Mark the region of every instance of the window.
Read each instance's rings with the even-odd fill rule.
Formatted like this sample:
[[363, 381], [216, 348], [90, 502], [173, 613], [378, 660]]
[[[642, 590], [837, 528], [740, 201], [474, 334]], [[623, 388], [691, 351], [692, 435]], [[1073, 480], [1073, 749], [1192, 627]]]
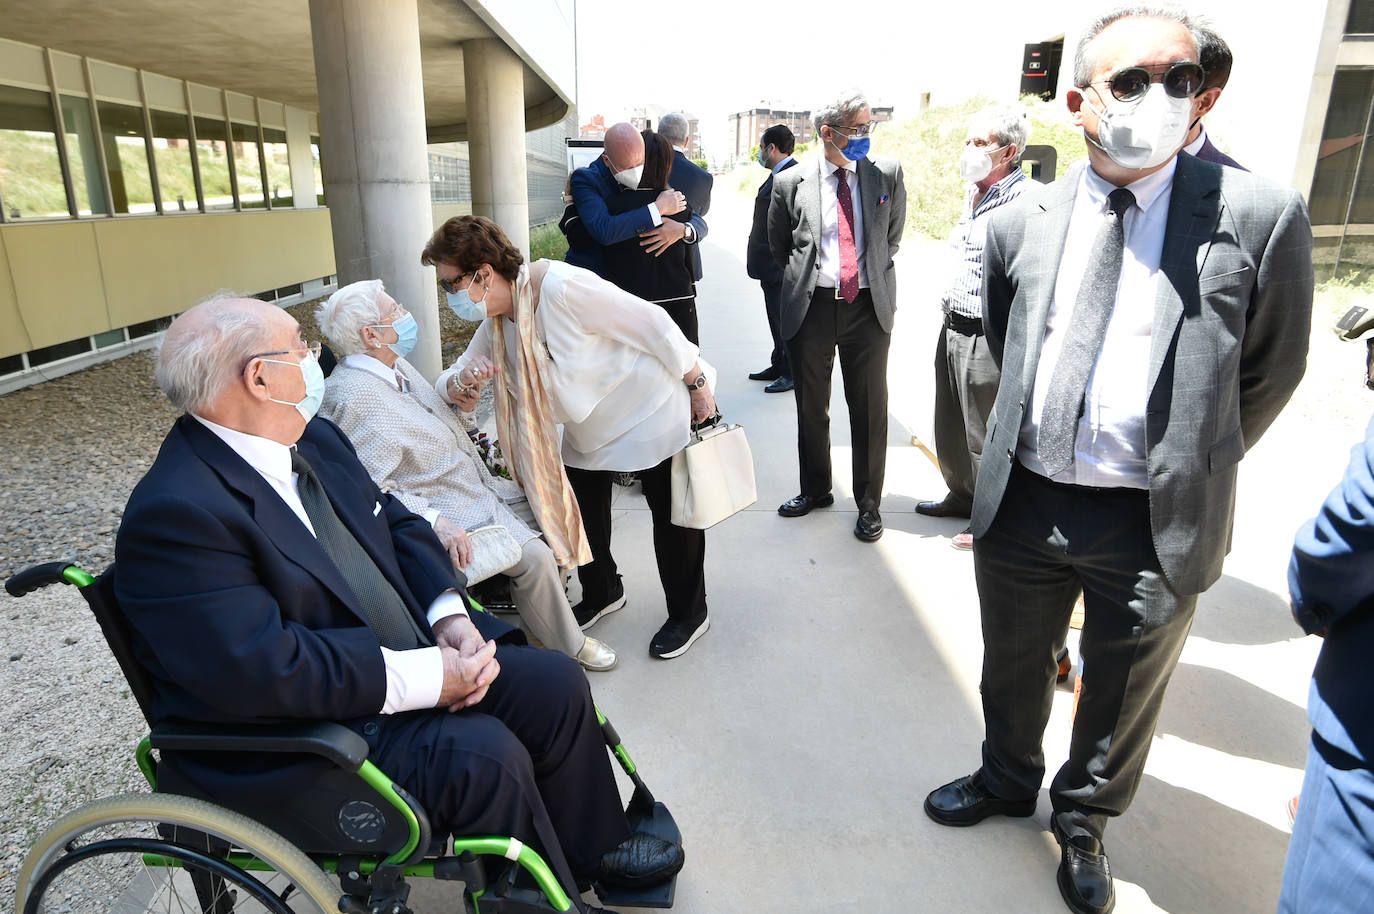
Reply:
[[156, 210], [152, 196], [147, 142], [144, 136], [143, 109], [135, 107], [98, 100], [97, 106], [105, 159], [106, 177], [113, 200], [115, 213], [152, 213]]
[[313, 170], [313, 176], [317, 205], [322, 206], [326, 205], [325, 194], [322, 172], [322, 162], [321, 141], [319, 135], [311, 135], [310, 142]]
[[50, 93], [0, 85], [0, 199], [3, 203], [5, 220], [16, 220], [70, 216], [63, 180]]
[[152, 145], [156, 164], [162, 211], [166, 213], [193, 211], [198, 209], [192, 164], [188, 120], [185, 114], [151, 109], [150, 113], [153, 132]]
[[233, 187], [230, 178], [225, 120], [197, 115], [194, 119], [196, 138], [196, 152], [199, 163], [205, 210], [209, 211], [216, 210], [230, 210], [234, 209]]
[[262, 127], [263, 150], [267, 171], [267, 180], [271, 193], [271, 204], [273, 208], [293, 206], [291, 177], [286, 134], [282, 129]]
[[1319, 279], [1374, 270], [1374, 151], [1367, 142], [1374, 103], [1374, 69], [1338, 68], [1334, 77], [1309, 202], [1311, 220], [1315, 228], [1314, 264]]
[[104, 176], [100, 168], [98, 142], [91, 116], [88, 98], [63, 95], [61, 101], [67, 157], [76, 199], [77, 214], [81, 216], [108, 214], [108, 206], [106, 201]]
[[1374, 33], [1374, 0], [1351, 0], [1345, 31], [1346, 35]]
[[232, 125], [232, 143], [239, 201], [242, 208], [261, 208], [265, 207], [263, 177], [261, 165], [261, 153], [257, 126], [235, 122]]

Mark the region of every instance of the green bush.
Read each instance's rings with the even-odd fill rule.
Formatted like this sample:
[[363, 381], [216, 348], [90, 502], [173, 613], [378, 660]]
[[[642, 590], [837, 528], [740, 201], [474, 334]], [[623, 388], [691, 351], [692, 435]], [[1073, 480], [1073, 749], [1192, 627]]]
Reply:
[[566, 254], [568, 247], [567, 240], [555, 222], [545, 224], [531, 228], [530, 239], [531, 260], [547, 259], [554, 260], [562, 260]]

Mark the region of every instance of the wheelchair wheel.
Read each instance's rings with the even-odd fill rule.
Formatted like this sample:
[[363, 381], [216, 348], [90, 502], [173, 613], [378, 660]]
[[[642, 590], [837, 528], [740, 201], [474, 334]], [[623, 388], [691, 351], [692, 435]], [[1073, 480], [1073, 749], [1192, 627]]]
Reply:
[[20, 870], [16, 885], [16, 911], [22, 914], [144, 914], [148, 912], [195, 912], [202, 914], [334, 914], [342, 892], [313, 861], [276, 833], [239, 814], [196, 799], [163, 794], [129, 794], [97, 800], [60, 818], [35, 842]]

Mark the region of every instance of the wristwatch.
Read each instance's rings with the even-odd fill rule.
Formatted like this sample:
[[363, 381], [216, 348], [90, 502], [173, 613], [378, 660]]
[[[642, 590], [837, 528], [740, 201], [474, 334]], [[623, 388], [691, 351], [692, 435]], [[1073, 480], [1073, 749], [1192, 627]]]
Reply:
[[689, 390], [696, 390], [705, 387], [707, 382], [703, 371], [694, 382], [684, 382]]

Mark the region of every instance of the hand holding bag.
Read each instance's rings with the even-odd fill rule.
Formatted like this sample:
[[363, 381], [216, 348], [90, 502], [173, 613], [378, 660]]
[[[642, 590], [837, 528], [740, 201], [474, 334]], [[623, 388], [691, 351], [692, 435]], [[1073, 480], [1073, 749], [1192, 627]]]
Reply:
[[469, 585], [476, 584], [518, 563], [522, 554], [522, 548], [505, 526], [497, 524], [491, 524], [466, 531], [472, 546], [473, 557], [466, 568], [461, 569]]
[[757, 501], [752, 455], [742, 426], [719, 423], [713, 427], [693, 430], [691, 439], [685, 448], [673, 456], [671, 468], [671, 522], [676, 525], [696, 529], [707, 529]]

